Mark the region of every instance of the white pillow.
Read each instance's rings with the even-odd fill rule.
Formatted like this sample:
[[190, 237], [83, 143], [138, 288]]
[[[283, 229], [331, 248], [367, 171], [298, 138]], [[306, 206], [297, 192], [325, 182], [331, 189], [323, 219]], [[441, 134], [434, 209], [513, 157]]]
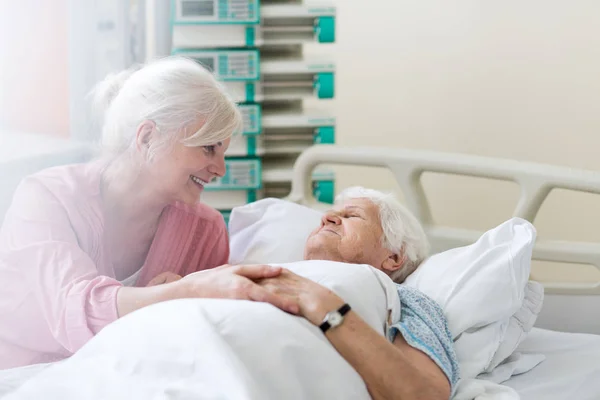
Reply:
[[[515, 324], [515, 314], [524, 306], [525, 288], [528, 281], [532, 248], [535, 240], [535, 229], [529, 222], [518, 218], [514, 218], [485, 233], [475, 244], [436, 254], [425, 261], [407, 280], [405, 284], [416, 288], [440, 304], [444, 310], [454, 339], [462, 377], [473, 377], [485, 371], [494, 362], [500, 363], [505, 357], [500, 360], [494, 359], [495, 354], [499, 359], [514, 347], [515, 341], [523, 340], [519, 333], [510, 337], [504, 343], [511, 321]], [[229, 225], [231, 247], [230, 264], [295, 262], [303, 259], [304, 247], [307, 236], [320, 224], [321, 212], [279, 199], [266, 199], [233, 209]], [[524, 321], [523, 325], [534, 324], [530, 321]]]
[[439, 303], [445, 312], [453, 338], [463, 378], [473, 378], [487, 369], [506, 334], [510, 319], [522, 306], [530, 273], [531, 257], [536, 235], [535, 227], [527, 221], [519, 218], [513, 218], [484, 233], [473, 245], [453, 249], [434, 255], [423, 262], [416, 271], [406, 279], [405, 284], [416, 288]]
[[503, 339], [492, 359], [484, 372], [491, 372], [499, 365], [507, 360], [514, 352], [519, 345], [526, 337], [533, 327], [542, 308], [544, 296], [544, 288], [542, 284], [533, 281], [529, 281], [525, 288], [524, 300], [520, 309], [514, 314], [509, 319]]
[[309, 235], [320, 223], [322, 213], [304, 206], [274, 198], [269, 198], [235, 208], [231, 212], [229, 223], [230, 249], [229, 264], [252, 264], [289, 263], [304, 260], [304, 245]]

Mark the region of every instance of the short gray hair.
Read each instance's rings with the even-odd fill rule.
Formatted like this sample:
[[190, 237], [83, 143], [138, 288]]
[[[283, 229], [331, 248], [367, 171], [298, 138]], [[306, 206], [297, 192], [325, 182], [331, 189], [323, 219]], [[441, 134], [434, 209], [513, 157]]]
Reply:
[[342, 202], [348, 199], [364, 198], [370, 201], [378, 207], [381, 225], [383, 231], [382, 242], [383, 246], [394, 253], [405, 257], [405, 261], [402, 267], [389, 275], [394, 282], [401, 283], [414, 271], [427, 256], [429, 251], [429, 244], [422, 226], [413, 214], [398, 201], [393, 194], [385, 193], [376, 190], [359, 187], [351, 187], [341, 192], [336, 198], [336, 203]]
[[[93, 110], [102, 134], [102, 149], [109, 154], [121, 154], [135, 143], [135, 133], [140, 123], [147, 120], [153, 121], [160, 135], [150, 150], [150, 155], [155, 154], [158, 149], [174, 144], [177, 139], [187, 146], [199, 146], [212, 145], [225, 140], [241, 130], [242, 120], [240, 111], [221, 85], [209, 71], [193, 60], [179, 56], [169, 56], [108, 76], [94, 88], [91, 93]], [[199, 121], [204, 121], [202, 126], [197, 132], [187, 132], [187, 126]]]

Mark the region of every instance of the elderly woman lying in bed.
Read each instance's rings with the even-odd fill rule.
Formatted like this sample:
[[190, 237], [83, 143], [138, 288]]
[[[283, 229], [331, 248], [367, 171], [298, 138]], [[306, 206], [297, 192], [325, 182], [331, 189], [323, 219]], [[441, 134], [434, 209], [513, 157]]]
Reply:
[[[458, 379], [454, 354], [442, 311], [436, 304], [422, 294], [404, 286], [394, 285], [394, 295], [398, 294], [402, 303], [402, 318], [392, 320], [386, 340], [367, 324], [357, 313], [350, 311], [343, 315], [352, 305], [329, 288], [314, 282], [309, 275], [285, 270], [280, 276], [262, 281], [263, 286], [280, 295], [294, 297], [300, 306], [300, 314], [313, 324], [320, 327], [338, 352], [352, 365], [365, 381], [373, 398], [449, 398], [452, 381]], [[327, 260], [345, 263], [341, 268], [348, 268], [348, 264], [372, 266], [399, 284], [416, 269], [427, 253], [427, 239], [418, 221], [392, 197], [373, 190], [351, 188], [338, 197], [335, 208], [324, 214], [320, 225], [310, 235], [305, 246], [305, 260]], [[349, 274], [355, 271], [342, 271]]]
[[[21, 389], [21, 395], [51, 395], [57, 398], [118, 398], [129, 392], [129, 398], [149, 398], [160, 393], [169, 393], [174, 398], [329, 399], [333, 398], [418, 399], [449, 399], [458, 379], [458, 368], [450, 334], [441, 309], [432, 301], [413, 289], [399, 285], [424, 259], [427, 247], [426, 238], [417, 220], [394, 199], [375, 191], [356, 188], [342, 194], [333, 210], [325, 214], [305, 245], [305, 261], [277, 266], [263, 266], [276, 272], [276, 276], [256, 281], [272, 294], [289, 298], [297, 307], [296, 314], [282, 311], [268, 303], [220, 299], [187, 299], [164, 302], [141, 309], [109, 325], [71, 358], [46, 370]], [[252, 265], [220, 268], [257, 268]], [[174, 283], [186, 285], [186, 278]]]

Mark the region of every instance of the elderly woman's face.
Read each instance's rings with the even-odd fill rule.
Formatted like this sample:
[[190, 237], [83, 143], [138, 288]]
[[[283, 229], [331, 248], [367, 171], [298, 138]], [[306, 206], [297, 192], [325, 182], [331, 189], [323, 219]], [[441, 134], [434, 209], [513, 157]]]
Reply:
[[382, 238], [383, 232], [381, 226], [378, 207], [369, 200], [365, 199], [352, 199], [337, 206], [323, 216], [319, 227], [312, 232], [307, 241], [305, 248], [305, 260], [327, 260], [351, 263], [368, 264], [381, 270], [381, 265], [388, 256], [389, 251], [382, 246]]
[[205, 185], [217, 177], [223, 176], [226, 171], [224, 156], [231, 139], [221, 142], [206, 146], [188, 147], [178, 142], [174, 145], [172, 150], [156, 156], [148, 166], [152, 180], [151, 184], [155, 187], [157, 194], [167, 202], [178, 201], [193, 205], [198, 202]]

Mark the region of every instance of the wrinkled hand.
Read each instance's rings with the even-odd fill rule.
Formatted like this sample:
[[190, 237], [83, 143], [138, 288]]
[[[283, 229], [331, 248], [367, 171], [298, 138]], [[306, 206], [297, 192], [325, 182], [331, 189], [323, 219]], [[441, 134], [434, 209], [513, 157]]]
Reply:
[[181, 297], [220, 298], [257, 301], [269, 303], [285, 311], [295, 314], [299, 313], [299, 306], [293, 298], [282, 296], [266, 289], [255, 282], [257, 280], [272, 278], [278, 276], [283, 268], [266, 265], [224, 265], [219, 267], [190, 274], [177, 282], [183, 292]]
[[153, 286], [177, 281], [183, 278], [179, 275], [172, 272], [167, 271], [160, 274], [153, 278], [147, 285], [148, 286]]
[[279, 275], [274, 277], [263, 279], [258, 282], [260, 286], [275, 295], [291, 299], [299, 305], [300, 309], [300, 314], [312, 323], [317, 326], [321, 324], [326, 313], [336, 310], [344, 304], [343, 300], [329, 289], [315, 282], [294, 273], [284, 268]]

